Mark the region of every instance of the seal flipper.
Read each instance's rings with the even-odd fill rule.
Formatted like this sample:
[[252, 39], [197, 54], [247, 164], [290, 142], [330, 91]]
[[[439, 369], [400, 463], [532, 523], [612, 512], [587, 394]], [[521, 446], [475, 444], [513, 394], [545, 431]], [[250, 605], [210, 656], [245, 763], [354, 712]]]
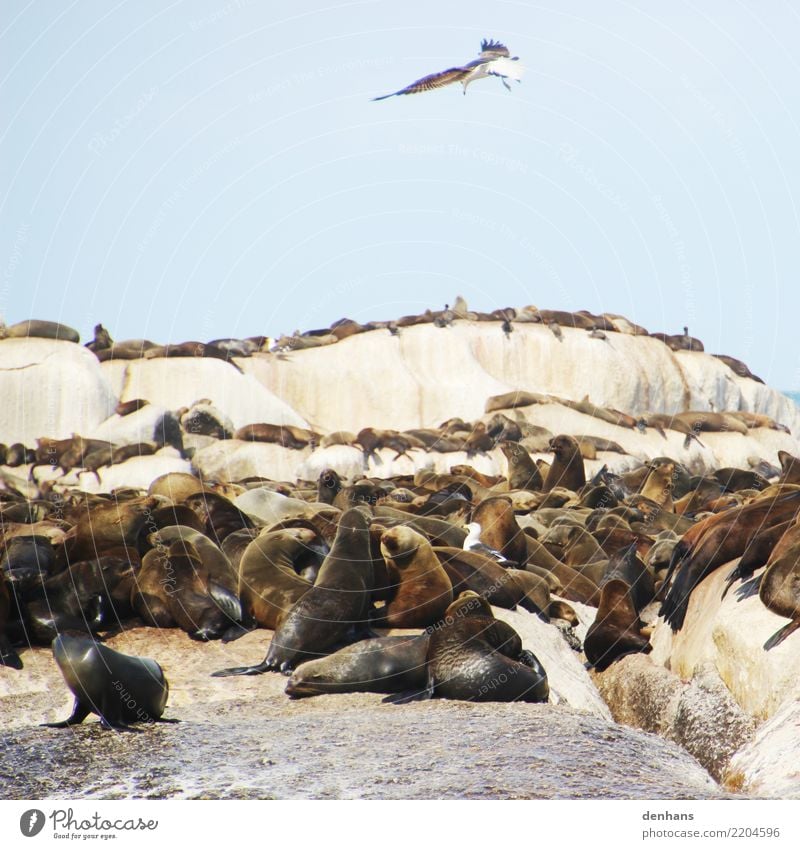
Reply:
[[273, 671], [273, 666], [265, 660], [259, 664], [252, 666], [227, 668], [211, 673], [211, 677], [228, 677], [240, 675], [258, 675], [266, 672]]
[[550, 624], [551, 620], [549, 615], [539, 607], [536, 603], [526, 596], [519, 601], [519, 606], [531, 613], [535, 614], [539, 618], [546, 624]]
[[781, 643], [792, 633], [800, 627], [800, 617], [797, 617], [781, 628], [766, 641], [763, 646], [764, 650], [768, 651]]
[[5, 667], [19, 670], [23, 669], [23, 665], [22, 661], [17, 653], [11, 645], [9, 641], [4, 635], [0, 635], [0, 667]]
[[742, 584], [736, 591], [737, 601], [740, 602], [759, 593], [761, 581], [764, 573]]
[[92, 712], [89, 708], [82, 704], [80, 700], [76, 698], [74, 704], [72, 715], [67, 719], [59, 722], [51, 723], [42, 723], [42, 727], [59, 728], [65, 728], [82, 723]]
[[236, 640], [257, 629], [257, 623], [253, 622], [243, 623], [239, 622], [235, 623], [222, 634], [221, 641], [223, 643], [228, 643]]
[[242, 610], [239, 598], [229, 590], [213, 581], [210, 581], [208, 585], [209, 594], [215, 603], [219, 608], [228, 618], [234, 622], [241, 622], [242, 618]]
[[434, 684], [433, 675], [429, 666], [427, 669], [427, 680], [425, 688], [419, 691], [409, 691], [402, 693], [386, 696], [381, 703], [402, 705], [418, 701], [424, 701], [432, 699], [434, 695]]

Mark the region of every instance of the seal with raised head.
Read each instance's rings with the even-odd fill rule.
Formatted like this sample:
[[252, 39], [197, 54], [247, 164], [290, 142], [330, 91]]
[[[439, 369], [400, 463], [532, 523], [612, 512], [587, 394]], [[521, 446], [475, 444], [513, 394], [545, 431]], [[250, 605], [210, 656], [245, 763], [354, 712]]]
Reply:
[[407, 526], [399, 526], [386, 531], [381, 537], [381, 552], [388, 566], [390, 596], [384, 608], [375, 612], [372, 623], [376, 627], [405, 628], [427, 627], [440, 620], [453, 598], [452, 584], [426, 537]]
[[411, 691], [423, 691], [427, 683], [426, 660], [429, 636], [427, 632], [417, 635], [384, 637], [364, 640], [341, 649], [333, 654], [304, 663], [297, 667], [290, 678], [285, 691], [291, 698], [298, 698], [333, 693], [359, 692], [396, 693]]
[[427, 657], [428, 683], [427, 694], [432, 697], [472, 701], [509, 701], [547, 702], [549, 695], [549, 688], [545, 671], [536, 657], [529, 651], [523, 650], [521, 639], [515, 630], [504, 622], [495, 619], [488, 603], [474, 592], [465, 591], [449, 606], [442, 622], [431, 630]]
[[526, 536], [517, 523], [512, 504], [508, 496], [493, 496], [482, 501], [473, 512], [470, 522], [480, 524], [480, 541], [491, 549], [499, 553], [505, 558], [515, 564], [525, 564], [528, 553]]
[[168, 683], [159, 664], [155, 660], [122, 654], [89, 638], [60, 635], [53, 642], [52, 647], [55, 660], [75, 698], [74, 708], [70, 717], [60, 722], [46, 723], [46, 727], [63, 728], [81, 723], [91, 713], [97, 714], [104, 729], [127, 730], [130, 724], [138, 722], [175, 722], [162, 719], [168, 696]]
[[263, 662], [254, 666], [229, 668], [212, 674], [216, 677], [259, 674], [272, 670], [289, 671], [304, 661], [327, 654], [336, 648], [352, 640], [354, 633], [367, 633], [373, 583], [373, 568], [370, 550], [369, 521], [365, 508], [350, 508], [340, 518], [337, 534], [330, 552], [323, 563], [314, 586], [297, 601], [273, 636], [267, 655]]
[[506, 440], [500, 443], [501, 450], [505, 456], [508, 464], [508, 476], [509, 490], [526, 489], [534, 491], [541, 491], [543, 486], [542, 475], [525, 448], [516, 442]]
[[639, 652], [649, 653], [651, 649], [648, 639], [640, 633], [642, 625], [630, 594], [628, 584], [620, 579], [613, 579], [602, 585], [600, 601], [595, 620], [588, 630], [584, 643], [584, 650], [588, 663], [599, 671], [606, 669], [611, 663], [623, 655]]
[[555, 487], [562, 487], [577, 493], [586, 483], [584, 464], [578, 443], [573, 436], [561, 434], [550, 440], [549, 447], [554, 453], [554, 459], [549, 469], [542, 488], [544, 492], [549, 492]]

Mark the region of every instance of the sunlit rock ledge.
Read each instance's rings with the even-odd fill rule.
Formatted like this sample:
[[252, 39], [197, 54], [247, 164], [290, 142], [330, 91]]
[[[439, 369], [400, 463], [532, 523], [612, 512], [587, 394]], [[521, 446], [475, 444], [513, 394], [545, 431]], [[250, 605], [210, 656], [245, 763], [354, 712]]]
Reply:
[[[152, 439], [148, 422], [158, 411], [175, 410], [206, 397], [238, 427], [256, 422], [310, 426], [323, 433], [339, 430], [357, 431], [366, 426], [399, 429], [436, 426], [450, 417], [489, 420], [484, 411], [488, 397], [520, 389], [578, 401], [587, 395], [593, 403], [635, 414], [645, 411], [670, 413], [687, 409], [740, 410], [763, 413], [789, 427], [793, 434], [758, 427], [747, 433], [703, 433], [687, 447], [681, 434], [666, 430], [666, 438], [650, 428], [644, 434], [601, 421], [557, 403], [538, 404], [505, 412], [553, 431], [606, 437], [619, 443], [627, 454], [607, 453], [588, 463], [591, 471], [603, 464], [622, 472], [651, 457], [668, 455], [685, 464], [694, 474], [725, 466], [748, 467], [748, 457], [761, 457], [776, 464], [779, 449], [800, 454], [800, 412], [788, 398], [756, 381], [738, 377], [718, 359], [703, 353], [671, 350], [656, 338], [608, 332], [606, 340], [592, 339], [585, 331], [562, 327], [563, 342], [541, 324], [517, 324], [508, 339], [495, 322], [458, 321], [446, 328], [424, 325], [403, 328], [397, 337], [382, 329], [359, 334], [332, 345], [280, 355], [260, 354], [235, 360], [236, 366], [209, 358], [163, 358], [99, 363], [89, 351], [73, 343], [34, 338], [0, 340], [0, 391], [9, 400], [0, 411], [0, 440], [34, 445], [39, 436], [66, 437], [73, 433], [118, 441]], [[238, 474], [313, 479], [328, 465], [348, 476], [365, 473], [381, 477], [432, 468], [439, 472], [467, 460], [487, 474], [504, 474], [506, 464], [499, 451], [475, 456], [412, 451], [409, 459], [385, 450], [365, 468], [359, 450], [345, 446], [299, 451], [273, 446], [268, 450], [233, 444], [206, 451], [197, 461], [231, 481]], [[152, 410], [129, 422], [112, 414], [117, 401], [148, 399]]]

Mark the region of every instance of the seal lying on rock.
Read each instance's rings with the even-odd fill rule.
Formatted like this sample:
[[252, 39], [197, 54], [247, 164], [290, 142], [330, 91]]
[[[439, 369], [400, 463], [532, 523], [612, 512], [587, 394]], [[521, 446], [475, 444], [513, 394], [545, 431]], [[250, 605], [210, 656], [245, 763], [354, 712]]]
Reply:
[[443, 621], [431, 631], [427, 657], [428, 681], [427, 695], [431, 697], [473, 701], [512, 701], [547, 702], [549, 695], [549, 688], [545, 671], [538, 660], [531, 652], [523, 650], [521, 639], [511, 626], [494, 618], [489, 604], [472, 591], [465, 591], [448, 608]]

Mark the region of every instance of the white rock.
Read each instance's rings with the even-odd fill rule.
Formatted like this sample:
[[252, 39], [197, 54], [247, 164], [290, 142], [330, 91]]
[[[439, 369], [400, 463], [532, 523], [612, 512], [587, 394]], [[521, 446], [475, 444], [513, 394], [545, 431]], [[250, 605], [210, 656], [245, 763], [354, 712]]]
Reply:
[[756, 731], [754, 738], [737, 752], [730, 761], [725, 779], [726, 784], [758, 797], [764, 796], [785, 799], [800, 799], [800, 699], [796, 698], [787, 700], [776, 713]]
[[579, 655], [569, 647], [558, 629], [543, 622], [536, 615], [492, 607], [495, 617], [505, 622], [515, 629], [522, 640], [523, 647], [533, 652], [541, 663], [547, 673], [552, 702], [565, 703], [576, 709], [585, 711], [599, 717], [610, 720], [612, 715], [584, 667]]
[[0, 340], [0, 396], [4, 399], [0, 409], [0, 441], [10, 444], [20, 442], [32, 447], [38, 437], [65, 438], [75, 433], [85, 434], [109, 416], [116, 406], [117, 399], [95, 356], [82, 346], [64, 341], [35, 338], [11, 338]]
[[309, 427], [305, 419], [253, 377], [240, 372], [230, 364], [210, 358], [157, 358], [103, 363], [103, 367], [120, 388], [121, 400], [140, 398], [173, 410], [183, 406], [190, 406], [199, 399], [207, 398], [230, 418], [236, 428], [258, 422]]
[[700, 665], [707, 662], [712, 663], [740, 707], [751, 716], [765, 719], [775, 714], [785, 701], [800, 698], [800, 655], [797, 633], [769, 652], [763, 649], [763, 643], [789, 620], [768, 611], [756, 594], [739, 602], [736, 591], [739, 583], [734, 584], [723, 601], [721, 597], [725, 579], [736, 563], [730, 563], [713, 572], [692, 592], [683, 629], [674, 634], [669, 626], [659, 619], [651, 638], [653, 650], [650, 656], [653, 662], [666, 666], [684, 680], [689, 680]]
[[225, 482], [234, 482], [250, 477], [263, 477], [275, 480], [295, 481], [299, 463], [310, 454], [310, 449], [295, 450], [271, 443], [231, 440], [217, 440], [196, 451], [192, 459], [193, 464], [204, 479]]

